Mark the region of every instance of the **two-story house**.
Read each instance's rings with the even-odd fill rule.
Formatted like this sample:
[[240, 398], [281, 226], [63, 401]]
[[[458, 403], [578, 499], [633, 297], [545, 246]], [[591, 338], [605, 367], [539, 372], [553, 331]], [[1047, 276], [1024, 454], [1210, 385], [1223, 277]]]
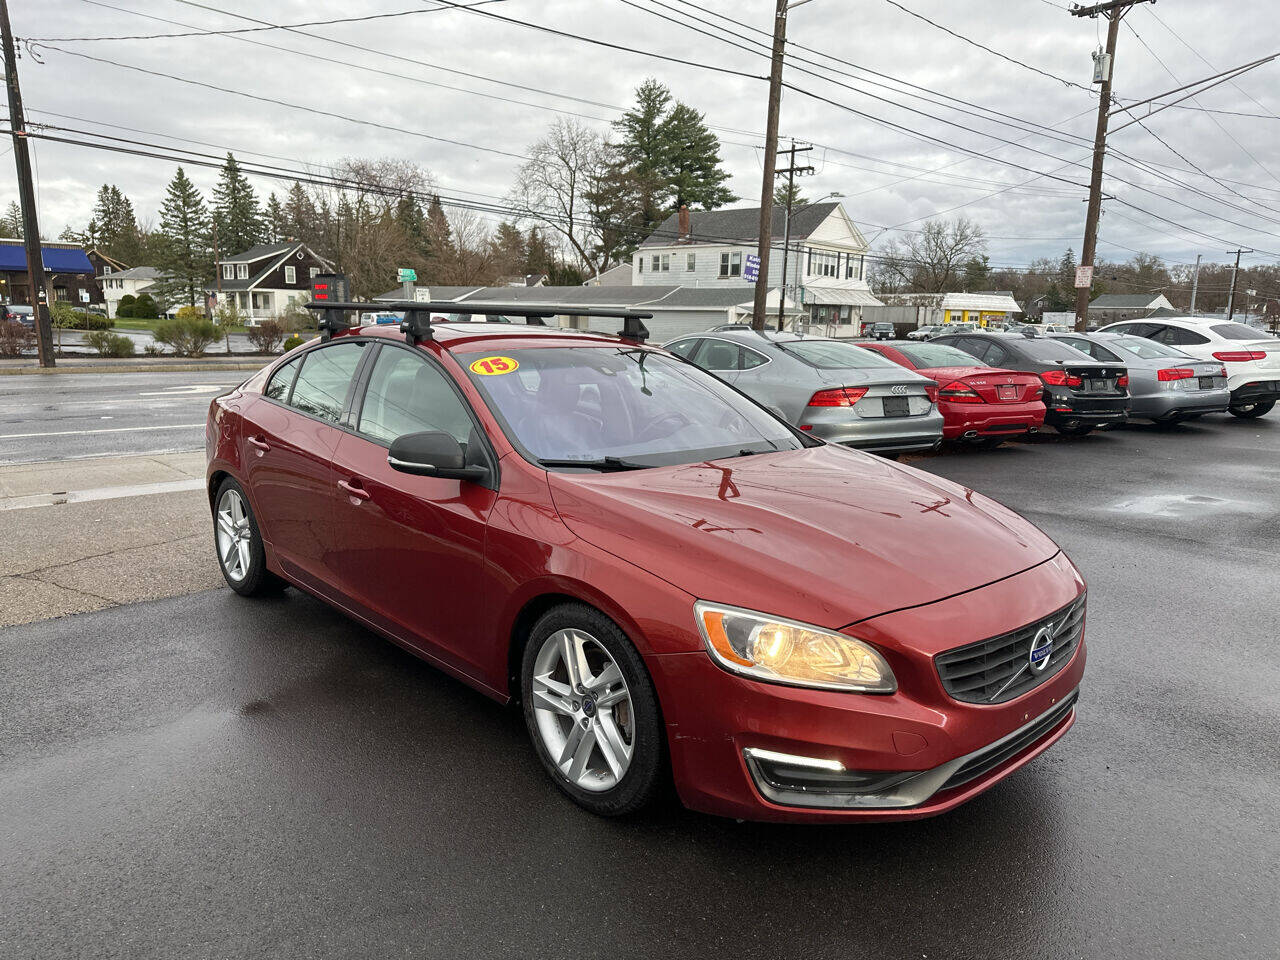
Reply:
[[103, 292], [107, 316], [111, 318], [117, 318], [120, 301], [126, 296], [136, 297], [144, 293], [155, 293], [155, 285], [162, 277], [161, 271], [152, 266], [141, 266], [120, 270], [105, 269], [97, 278]]
[[279, 243], [258, 245], [237, 255], [220, 260], [216, 265], [217, 275], [215, 282], [206, 287], [206, 294], [218, 304], [233, 303], [246, 315], [248, 325], [255, 326], [264, 320], [278, 317], [284, 313], [290, 303], [303, 303], [309, 300], [311, 279], [318, 274], [333, 272], [332, 263], [318, 256], [302, 241], [287, 241]]
[[[882, 305], [871, 293], [866, 276], [867, 243], [839, 202], [824, 201], [793, 209], [788, 230], [786, 207], [774, 206], [768, 276], [760, 278], [772, 291], [785, 286], [787, 299], [801, 304], [810, 322], [834, 336], [855, 336], [860, 329], [859, 319], [862, 307]], [[677, 285], [705, 287], [751, 287], [743, 276], [748, 257], [757, 254], [760, 208], [696, 211], [683, 208], [661, 224], [639, 247], [632, 259], [632, 281], [638, 285]], [[789, 235], [789, 249], [784, 251], [784, 237]]]

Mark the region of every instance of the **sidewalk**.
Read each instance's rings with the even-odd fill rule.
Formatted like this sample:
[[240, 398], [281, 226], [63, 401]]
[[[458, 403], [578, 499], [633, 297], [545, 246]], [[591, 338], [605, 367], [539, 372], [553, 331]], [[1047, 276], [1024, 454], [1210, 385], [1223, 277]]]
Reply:
[[224, 584], [213, 555], [208, 502], [203, 490], [204, 454], [194, 453], [117, 457], [0, 467], [0, 532], [6, 547], [0, 555], [0, 627], [213, 588]]
[[277, 355], [238, 355], [214, 354], [198, 358], [183, 358], [172, 356], [116, 358], [68, 356], [58, 357], [54, 368], [41, 368], [35, 357], [0, 358], [0, 375], [52, 375], [62, 373], [121, 373], [191, 371], [257, 371], [275, 359]]

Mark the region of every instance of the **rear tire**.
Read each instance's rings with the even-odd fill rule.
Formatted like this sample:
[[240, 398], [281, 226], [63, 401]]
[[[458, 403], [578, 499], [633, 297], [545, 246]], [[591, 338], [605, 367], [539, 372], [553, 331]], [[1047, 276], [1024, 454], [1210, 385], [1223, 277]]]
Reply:
[[262, 538], [247, 496], [239, 483], [228, 476], [219, 486], [213, 501], [214, 543], [220, 569], [229, 586], [237, 593], [246, 597], [259, 595], [279, 588], [280, 581], [267, 570]]
[[1246, 419], [1253, 419], [1261, 417], [1272, 410], [1276, 401], [1271, 400], [1267, 401], [1261, 401], [1250, 404], [1233, 405], [1229, 407], [1229, 413], [1239, 418]]
[[586, 810], [601, 816], [623, 816], [642, 809], [653, 800], [661, 785], [665, 761], [664, 731], [656, 693], [642, 658], [618, 626], [598, 610], [581, 603], [565, 603], [550, 610], [539, 619], [532, 630], [522, 658], [521, 679], [522, 704], [527, 728], [539, 760], [558, 788]]

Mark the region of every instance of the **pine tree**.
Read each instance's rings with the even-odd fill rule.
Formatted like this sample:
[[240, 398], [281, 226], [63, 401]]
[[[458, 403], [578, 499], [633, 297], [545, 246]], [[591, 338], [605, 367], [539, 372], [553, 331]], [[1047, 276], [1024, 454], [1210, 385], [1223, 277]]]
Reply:
[[319, 213], [311, 198], [300, 183], [295, 183], [291, 188], [284, 203], [284, 225], [285, 235], [288, 239], [312, 242], [318, 241], [322, 226]]
[[426, 233], [429, 243], [428, 268], [430, 277], [437, 277], [447, 270], [453, 254], [452, 231], [438, 195], [432, 195], [426, 215]]
[[669, 147], [662, 128], [671, 100], [670, 90], [653, 78], [647, 78], [636, 91], [636, 106], [612, 124], [622, 137], [616, 147], [621, 163], [637, 185], [641, 198], [645, 235], [664, 218], [670, 199], [669, 185], [663, 181]]
[[232, 154], [228, 153], [213, 192], [214, 202], [214, 218], [217, 228], [219, 251], [223, 257], [239, 254], [263, 241], [264, 231], [263, 217], [253, 188]]
[[731, 178], [721, 166], [718, 139], [705, 124], [704, 115], [682, 103], [677, 103], [661, 125], [662, 134], [668, 145], [663, 175], [672, 192], [672, 207], [677, 210], [682, 206], [711, 210], [738, 199], [724, 184]]
[[0, 232], [5, 238], [24, 239], [23, 221], [21, 209], [17, 202], [11, 201], [4, 214], [0, 219]]
[[84, 241], [89, 245], [99, 246], [106, 254], [129, 265], [140, 265], [143, 255], [143, 247], [132, 203], [116, 185], [104, 184], [98, 192], [92, 218], [86, 237], [92, 234], [94, 239]]
[[194, 306], [199, 302], [212, 268], [211, 219], [205, 200], [180, 166], [168, 186], [160, 214], [160, 256], [156, 265], [168, 277], [158, 285], [163, 299], [168, 303], [183, 302]]
[[266, 203], [264, 213], [264, 238], [266, 242], [274, 243], [283, 241], [287, 235], [285, 228], [285, 214], [283, 206], [275, 193], [271, 192]]
[[809, 202], [802, 194], [799, 186], [793, 183], [789, 184], [784, 181], [777, 184], [774, 193], [774, 204], [782, 206], [787, 206], [789, 195], [792, 211], [794, 212]]

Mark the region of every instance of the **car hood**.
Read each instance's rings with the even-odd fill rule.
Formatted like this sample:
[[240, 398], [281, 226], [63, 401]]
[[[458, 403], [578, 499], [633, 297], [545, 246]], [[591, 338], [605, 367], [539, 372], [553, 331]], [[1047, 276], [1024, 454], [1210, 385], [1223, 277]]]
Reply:
[[658, 576], [698, 598], [753, 609], [833, 628], [891, 611], [939, 600], [1013, 575], [1048, 560], [1059, 551], [1051, 539], [1007, 508], [969, 489], [914, 469], [833, 444], [809, 449], [610, 474], [548, 474], [552, 496], [563, 521], [575, 535]]

